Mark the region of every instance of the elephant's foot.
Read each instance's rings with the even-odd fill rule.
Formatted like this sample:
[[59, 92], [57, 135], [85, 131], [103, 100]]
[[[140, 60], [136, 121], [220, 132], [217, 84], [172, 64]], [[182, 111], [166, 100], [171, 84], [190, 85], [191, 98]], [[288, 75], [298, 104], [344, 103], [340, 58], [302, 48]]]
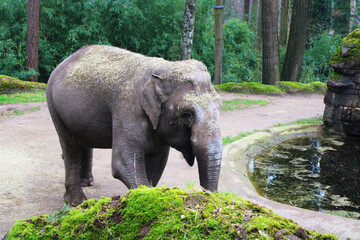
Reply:
[[87, 177], [81, 178], [81, 185], [82, 187], [93, 186], [94, 182], [94, 180], [93, 176], [89, 176], [91, 177]]
[[69, 204], [75, 207], [76, 206], [77, 206], [87, 199], [83, 192], [82, 191], [76, 194], [67, 192], [64, 195], [64, 201]]

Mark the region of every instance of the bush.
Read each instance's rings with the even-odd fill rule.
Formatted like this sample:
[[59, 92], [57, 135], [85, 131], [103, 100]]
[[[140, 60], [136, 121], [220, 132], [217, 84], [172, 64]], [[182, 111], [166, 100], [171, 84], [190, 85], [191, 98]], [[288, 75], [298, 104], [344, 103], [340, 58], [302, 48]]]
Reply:
[[228, 20], [224, 25], [224, 45], [223, 68], [223, 82], [259, 82], [261, 74], [261, 60], [259, 57], [259, 53], [256, 48], [256, 37], [255, 33], [251, 31], [247, 22], [245, 21], [241, 21], [238, 19], [233, 18]]
[[312, 46], [311, 46], [306, 50], [304, 55], [301, 82], [306, 83], [310, 82], [317, 81], [325, 82], [328, 78], [332, 71], [332, 69], [329, 65], [330, 61], [332, 58], [342, 39], [341, 35], [330, 35], [327, 33], [322, 33], [314, 37]]

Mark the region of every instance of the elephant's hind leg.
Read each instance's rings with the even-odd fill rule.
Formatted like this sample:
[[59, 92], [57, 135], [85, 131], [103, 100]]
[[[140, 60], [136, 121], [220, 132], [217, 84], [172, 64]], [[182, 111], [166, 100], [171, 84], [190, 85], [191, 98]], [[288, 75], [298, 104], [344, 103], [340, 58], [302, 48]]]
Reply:
[[49, 108], [51, 116], [53, 120], [56, 130], [58, 134], [62, 150], [62, 157], [64, 161], [65, 169], [65, 186], [66, 190], [64, 196], [64, 200], [68, 203], [74, 206], [79, 205], [82, 201], [86, 200], [86, 198], [81, 187], [80, 175], [81, 171], [82, 155], [82, 147], [79, 145], [77, 140], [70, 131], [61, 120], [56, 112], [53, 108]]
[[82, 148], [81, 153], [81, 167], [80, 172], [81, 186], [83, 187], [92, 186], [94, 182], [94, 179], [92, 173], [92, 167], [93, 149], [91, 148]]

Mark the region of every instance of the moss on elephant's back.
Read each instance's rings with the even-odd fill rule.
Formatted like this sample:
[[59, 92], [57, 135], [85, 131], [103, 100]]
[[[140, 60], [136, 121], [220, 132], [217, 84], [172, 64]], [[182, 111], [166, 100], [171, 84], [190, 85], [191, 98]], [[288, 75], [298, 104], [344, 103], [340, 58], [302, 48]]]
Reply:
[[182, 238], [201, 239], [265, 239], [279, 237], [307, 239], [337, 239], [332, 235], [319, 233], [302, 228], [292, 221], [274, 214], [269, 210], [242, 199], [233, 194], [223, 193], [213, 193], [190, 191], [186, 191], [176, 188], [151, 188], [141, 187], [134, 190], [130, 190], [126, 196], [119, 198], [102, 198], [98, 200], [92, 199], [86, 201], [77, 207], [64, 214], [57, 217], [45, 215], [17, 221], [6, 238], [11, 239], [23, 238], [28, 239], [70, 239], [76, 237], [76, 239], [112, 239], [116, 238], [127, 239], [166, 239], [178, 239]]

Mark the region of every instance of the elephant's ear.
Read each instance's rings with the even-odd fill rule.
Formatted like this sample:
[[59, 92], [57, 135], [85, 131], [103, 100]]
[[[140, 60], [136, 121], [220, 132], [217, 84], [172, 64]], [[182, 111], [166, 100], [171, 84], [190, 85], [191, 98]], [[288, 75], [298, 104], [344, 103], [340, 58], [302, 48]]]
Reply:
[[151, 122], [154, 130], [156, 129], [160, 118], [161, 110], [161, 81], [160, 77], [156, 75], [152, 75], [148, 81], [144, 84], [143, 92], [143, 96], [141, 100], [141, 105], [144, 111], [145, 111]]

